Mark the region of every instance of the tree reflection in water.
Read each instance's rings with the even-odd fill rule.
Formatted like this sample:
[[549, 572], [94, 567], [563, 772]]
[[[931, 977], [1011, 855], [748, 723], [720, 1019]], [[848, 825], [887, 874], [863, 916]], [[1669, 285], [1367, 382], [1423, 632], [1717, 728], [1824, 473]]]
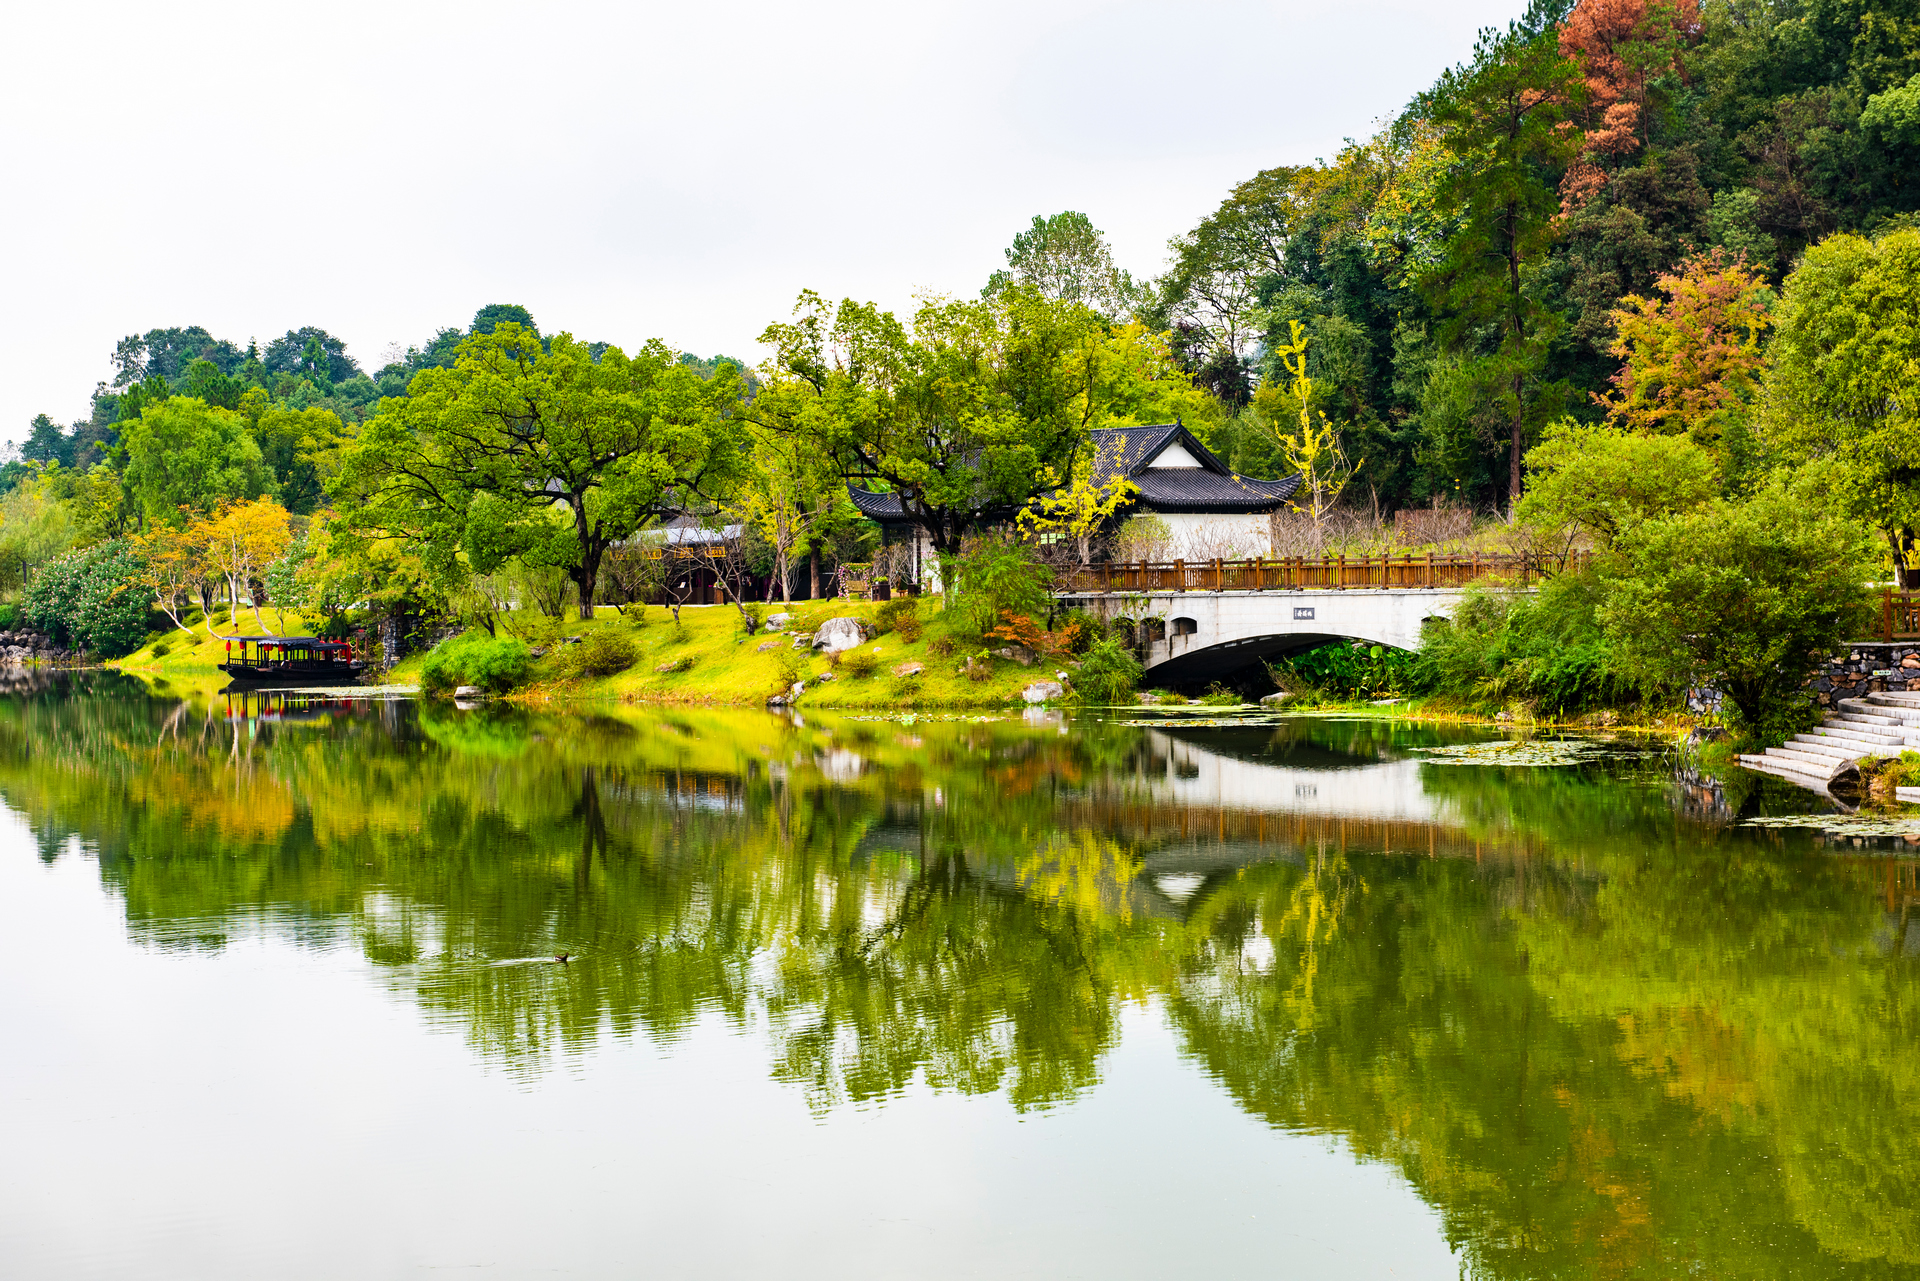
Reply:
[[[1435, 733], [1382, 723], [1294, 722], [1222, 735], [1087, 723], [1064, 733], [1011, 720], [791, 724], [763, 714], [446, 712], [405, 703], [196, 709], [96, 676], [0, 701], [0, 788], [53, 860], [83, 841], [141, 941], [158, 948], [218, 949], [249, 933], [363, 953], [398, 993], [505, 1070], [534, 1075], [613, 1036], [672, 1042], [705, 1017], [769, 1040], [770, 1070], [822, 1113], [923, 1085], [1048, 1109], [1091, 1090], [1129, 1002], [1163, 1010], [1195, 1062], [1270, 1125], [1341, 1137], [1358, 1156], [1392, 1163], [1437, 1210], [1474, 1276], [1903, 1275], [1920, 1266], [1912, 861], [1731, 825], [1659, 760], [1552, 769], [1421, 766], [1410, 752]], [[1302, 770], [1330, 780], [1309, 801], [1295, 801]], [[1766, 791], [1737, 804], [1792, 804]]]

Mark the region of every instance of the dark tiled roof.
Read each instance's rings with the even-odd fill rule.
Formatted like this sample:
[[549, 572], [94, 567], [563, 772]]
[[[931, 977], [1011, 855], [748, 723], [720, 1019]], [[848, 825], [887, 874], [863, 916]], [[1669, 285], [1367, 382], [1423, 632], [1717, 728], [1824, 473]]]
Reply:
[[[1233, 473], [1180, 423], [1093, 430], [1090, 435], [1095, 452], [1093, 482], [1104, 485], [1120, 475], [1131, 479], [1139, 491], [1137, 502], [1155, 510], [1178, 512], [1258, 513], [1276, 510], [1290, 498], [1301, 482], [1297, 476], [1275, 481], [1259, 481]], [[905, 520], [905, 511], [897, 494], [879, 493], [848, 485], [849, 497], [863, 515], [880, 522]], [[1151, 468], [1154, 457], [1176, 442], [1203, 465], [1196, 468]]]
[[1179, 512], [1263, 512], [1276, 510], [1288, 500], [1299, 485], [1298, 476], [1279, 481], [1256, 481], [1230, 473], [1224, 475], [1204, 469], [1149, 469], [1132, 478], [1140, 491], [1138, 501], [1155, 510]]
[[893, 493], [877, 493], [849, 484], [848, 489], [849, 497], [861, 514], [875, 520], [900, 520], [905, 518], [904, 507], [898, 495]]

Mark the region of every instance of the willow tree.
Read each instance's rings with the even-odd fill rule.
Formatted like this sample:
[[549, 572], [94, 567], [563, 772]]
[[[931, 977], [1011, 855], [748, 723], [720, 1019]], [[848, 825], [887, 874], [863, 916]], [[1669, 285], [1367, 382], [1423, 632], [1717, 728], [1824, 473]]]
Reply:
[[633, 357], [612, 346], [595, 358], [589, 346], [561, 333], [546, 346], [533, 331], [508, 320], [459, 344], [451, 368], [422, 370], [402, 397], [387, 401], [346, 452], [330, 492], [341, 512], [330, 532], [338, 551], [398, 540], [420, 550], [428, 581], [449, 588], [471, 571], [490, 572], [511, 558], [565, 569], [577, 588], [581, 618], [591, 618], [599, 568], [608, 548], [697, 499], [712, 499], [730, 486], [744, 465], [737, 379], [727, 372], [709, 380], [680, 365], [665, 344], [651, 340]]

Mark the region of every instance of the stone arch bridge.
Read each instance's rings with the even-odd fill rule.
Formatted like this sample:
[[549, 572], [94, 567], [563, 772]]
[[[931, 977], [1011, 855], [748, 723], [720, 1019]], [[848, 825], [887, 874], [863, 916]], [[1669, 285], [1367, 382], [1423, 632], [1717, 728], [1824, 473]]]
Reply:
[[1528, 588], [1539, 578], [1539, 567], [1518, 557], [1454, 556], [1289, 559], [1091, 566], [1067, 575], [1058, 599], [1108, 620], [1125, 619], [1135, 622], [1145, 668], [1158, 678], [1182, 681], [1215, 678], [1251, 663], [1345, 639], [1410, 650], [1418, 647], [1426, 620], [1451, 615], [1469, 582], [1492, 578]]

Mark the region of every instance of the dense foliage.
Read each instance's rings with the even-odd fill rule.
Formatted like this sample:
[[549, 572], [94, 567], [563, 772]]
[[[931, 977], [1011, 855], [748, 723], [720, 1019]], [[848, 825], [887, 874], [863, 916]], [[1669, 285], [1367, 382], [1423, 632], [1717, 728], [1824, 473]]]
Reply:
[[421, 686], [429, 694], [444, 694], [462, 685], [474, 685], [494, 693], [505, 693], [524, 681], [532, 664], [531, 651], [524, 641], [510, 637], [489, 637], [474, 631], [440, 641], [428, 654], [421, 669]]
[[136, 586], [143, 572], [137, 551], [121, 540], [112, 540], [65, 555], [44, 568], [28, 588], [21, 603], [21, 621], [66, 645], [102, 656], [115, 657], [135, 649], [146, 634], [150, 612], [148, 595]]

